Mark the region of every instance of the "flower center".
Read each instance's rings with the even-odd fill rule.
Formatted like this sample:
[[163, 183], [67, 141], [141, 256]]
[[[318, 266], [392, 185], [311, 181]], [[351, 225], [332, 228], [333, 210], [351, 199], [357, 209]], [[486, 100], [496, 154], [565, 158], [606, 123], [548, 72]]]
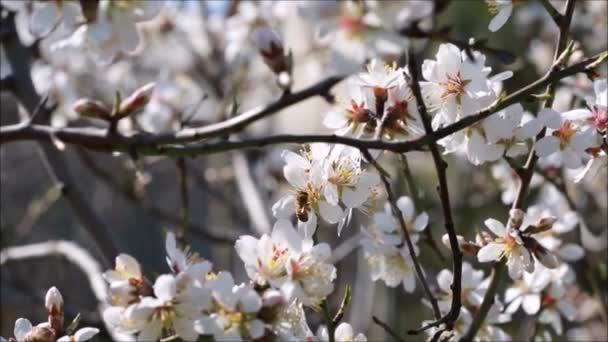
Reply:
[[372, 121], [371, 112], [365, 108], [365, 102], [361, 101], [358, 105], [354, 99], [351, 99], [351, 108], [347, 109], [350, 114], [351, 120], [358, 123], [366, 123]]
[[562, 126], [557, 130], [553, 132], [553, 136], [557, 137], [560, 141], [560, 147], [563, 149], [565, 146], [569, 144], [572, 137], [576, 131], [576, 129], [573, 123], [569, 120], [565, 120], [562, 124]]
[[444, 92], [441, 97], [444, 99], [450, 96], [455, 96], [458, 103], [460, 103], [460, 95], [464, 93], [466, 85], [471, 81], [469, 80], [464, 80], [461, 76], [460, 71], [456, 75], [448, 74], [446, 75], [447, 81], [440, 83], [444, 87]]
[[596, 105], [591, 107], [591, 116], [587, 120], [594, 125], [599, 131], [605, 131], [608, 127], [608, 108], [603, 107]]

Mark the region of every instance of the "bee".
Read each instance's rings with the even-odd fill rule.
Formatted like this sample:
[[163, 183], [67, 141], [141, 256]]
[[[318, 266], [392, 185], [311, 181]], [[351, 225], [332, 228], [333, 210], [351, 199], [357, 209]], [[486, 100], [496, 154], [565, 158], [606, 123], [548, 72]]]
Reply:
[[305, 191], [298, 191], [297, 196], [296, 194], [295, 208], [296, 216], [299, 220], [303, 222], [307, 222], [308, 220], [308, 212], [310, 209], [310, 205], [308, 197], [308, 193]]

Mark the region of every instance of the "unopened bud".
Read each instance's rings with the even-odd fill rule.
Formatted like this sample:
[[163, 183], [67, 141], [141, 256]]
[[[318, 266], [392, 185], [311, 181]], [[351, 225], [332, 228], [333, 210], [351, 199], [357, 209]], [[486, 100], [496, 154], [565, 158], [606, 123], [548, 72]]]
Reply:
[[64, 304], [62, 296], [58, 289], [55, 287], [51, 287], [47, 292], [45, 299], [45, 306], [48, 312], [48, 323], [50, 327], [56, 331], [61, 331], [63, 327], [64, 321], [64, 313], [63, 306]]
[[76, 101], [73, 105], [73, 110], [77, 113], [82, 116], [98, 118], [108, 120], [111, 116], [110, 110], [105, 106], [102, 102], [84, 98]]
[[155, 83], [149, 83], [134, 91], [131, 95], [122, 101], [119, 108], [119, 117], [125, 117], [133, 114], [143, 109], [147, 105], [150, 100], [155, 87]]
[[288, 69], [287, 57], [284, 50], [282, 39], [276, 31], [269, 27], [263, 26], [255, 29], [253, 33], [253, 39], [257, 48], [264, 59], [264, 62], [277, 74]]
[[54, 310], [58, 310], [58, 311], [62, 310], [63, 306], [63, 299], [61, 294], [59, 290], [55, 287], [51, 287], [47, 292], [45, 298], [45, 306], [50, 313]]
[[542, 217], [536, 224], [526, 227], [525, 232], [528, 236], [529, 235], [540, 233], [548, 230], [552, 228], [553, 224], [557, 221], [557, 217]]
[[516, 229], [519, 229], [523, 222], [523, 220], [525, 213], [520, 209], [512, 209], [509, 211], [510, 219], [510, 226]]
[[279, 306], [285, 303], [285, 299], [283, 295], [280, 291], [270, 289], [266, 291], [265, 291], [262, 298], [263, 306], [266, 307], [270, 307]]

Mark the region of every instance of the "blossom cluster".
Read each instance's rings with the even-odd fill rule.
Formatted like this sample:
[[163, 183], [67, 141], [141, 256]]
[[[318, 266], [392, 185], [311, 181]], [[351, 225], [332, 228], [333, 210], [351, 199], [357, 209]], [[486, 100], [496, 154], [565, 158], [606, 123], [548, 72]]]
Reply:
[[[212, 113], [227, 117], [237, 112], [242, 91], [248, 87], [247, 106], [278, 90], [283, 94], [274, 105], [290, 101], [293, 85], [317, 69], [344, 76], [345, 94], [334, 99], [327, 91], [315, 94], [326, 97], [329, 109], [322, 111], [322, 126], [334, 134], [321, 141], [340, 141], [344, 144], [308, 143], [281, 153], [280, 196], [270, 208], [275, 223], [265, 234], [239, 236], [233, 245], [248, 278], [241, 282], [238, 273], [217, 269], [168, 231], [165, 242], [167, 271], [153, 278], [136, 258], [127, 254], [116, 255], [114, 268], [102, 274], [108, 286], [103, 320], [113, 332], [145, 341], [177, 338], [193, 342], [204, 336], [219, 341], [367, 341], [365, 335], [343, 320], [348, 300], [332, 318], [329, 301], [336, 292], [339, 266], [329, 242], [319, 241], [321, 229], [335, 225], [339, 241], [359, 224], [358, 243], [370, 279], [413, 295], [422, 288], [433, 295], [421, 302], [449, 317], [455, 297], [454, 281], [460, 281], [460, 310], [452, 322], [422, 321], [430, 340], [457, 341], [468, 335], [488, 297], [493, 300], [474, 336], [476, 341], [512, 341], [505, 324], [516, 321], [519, 311], [538, 318], [536, 337], [547, 338], [565, 333], [564, 321], [573, 322], [579, 318], [570, 293], [578, 291], [572, 263], [583, 259], [588, 251], [565, 236], [584, 224], [568, 194], [566, 181], [588, 187], [607, 171], [608, 85], [605, 73], [586, 72], [584, 86], [553, 83], [554, 91], [505, 102], [504, 81], [517, 78], [519, 70], [497, 69], [480, 49], [485, 43], [444, 39], [449, 32], [435, 31], [433, 15], [441, 1], [409, 1], [396, 15], [397, 33], [377, 1], [234, 2], [225, 15], [206, 14], [203, 20], [191, 14], [207, 4], [135, 0], [63, 1], [28, 1], [0, 0], [1, 6], [15, 15], [21, 40], [41, 40], [41, 54], [49, 56], [33, 66], [32, 78], [38, 90], [61, 98], [60, 114], [52, 118], [52, 126], [69, 126], [76, 120], [100, 119], [109, 124], [107, 136], [121, 139], [159, 137], [168, 142], [218, 119]], [[390, 193], [402, 180], [395, 171], [397, 153], [360, 147], [352, 141], [395, 147], [418, 143], [413, 149], [425, 151], [436, 143], [446, 160], [463, 162], [475, 182], [484, 169], [496, 183], [496, 200], [512, 206], [506, 218], [479, 217], [487, 230], [478, 230], [474, 237], [455, 236], [464, 257], [461, 276], [441, 265], [436, 272], [419, 261], [426, 251], [421, 240], [441, 251], [433, 242], [436, 206], [420, 200], [417, 178], [408, 185], [408, 196]], [[49, 320], [34, 326], [25, 318], [16, 320], [13, 341], [85, 341], [100, 332], [95, 328], [65, 327], [62, 294], [54, 287], [48, 290], [45, 303]], [[539, 18], [509, 18], [517, 13], [515, 0], [485, 0], [490, 13], [488, 30], [496, 33], [510, 21]], [[401, 57], [419, 49], [414, 39], [406, 39], [408, 32], [414, 38], [439, 39], [434, 57], [422, 62], [419, 82]], [[561, 56], [532, 60], [539, 70], [551, 73], [581, 58], [584, 49], [572, 43]], [[308, 47], [287, 45], [288, 25], [302, 20], [315, 31]], [[508, 272], [508, 284], [503, 294], [492, 282], [502, 266]], [[474, 123], [436, 139], [434, 133], [478, 117]], [[80, 82], [88, 78], [101, 86], [92, 94], [83, 94]], [[313, 311], [326, 316], [313, 332], [307, 316]], [[441, 239], [447, 249], [455, 233], [444, 216], [449, 233]], [[526, 209], [521, 199], [532, 188], [535, 198]], [[148, 72], [159, 64], [163, 68], [152, 83]], [[238, 126], [265, 111], [235, 119]], [[294, 63], [309, 55], [317, 58], [309, 65]], [[89, 76], [98, 65], [105, 65], [103, 75]], [[237, 143], [224, 130], [218, 135], [228, 143]], [[142, 163], [134, 146], [131, 156], [139, 168]], [[104, 89], [113, 89], [114, 103], [110, 105]], [[540, 41], [529, 44], [542, 52], [546, 44]], [[459, 207], [447, 203], [447, 210], [460, 215]], [[192, 147], [178, 139], [175, 149]], [[580, 15], [593, 16], [586, 3]], [[493, 276], [481, 268], [490, 264], [494, 267]], [[235, 96], [230, 111], [225, 98]], [[542, 99], [539, 110], [529, 103]], [[146, 53], [138, 55], [147, 39]], [[164, 142], [151, 149], [162, 151]], [[571, 96], [563, 101], [562, 89]], [[170, 49], [176, 58], [165, 58]], [[122, 100], [121, 90], [131, 94]]]

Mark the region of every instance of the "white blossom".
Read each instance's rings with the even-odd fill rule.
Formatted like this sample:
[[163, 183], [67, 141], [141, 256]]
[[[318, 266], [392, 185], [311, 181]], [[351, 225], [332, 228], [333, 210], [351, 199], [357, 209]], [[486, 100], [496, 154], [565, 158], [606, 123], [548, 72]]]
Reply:
[[493, 219], [487, 219], [484, 223], [497, 237], [481, 248], [477, 254], [478, 262], [484, 262], [497, 261], [505, 257], [508, 268], [510, 277], [514, 279], [520, 279], [524, 269], [528, 272], [534, 272], [534, 260], [533, 255], [543, 264], [549, 268], [553, 268], [557, 267], [557, 261], [554, 255], [536, 241], [532, 235], [550, 229], [555, 219], [551, 217], [543, 218], [534, 224], [524, 220], [524, 213], [520, 210], [511, 210], [509, 224], [506, 228], [500, 221]]
[[535, 150], [537, 154], [541, 159], [556, 154], [563, 163], [565, 167], [572, 169], [581, 167], [583, 164], [583, 160], [587, 155], [586, 150], [594, 145], [596, 140], [596, 136], [595, 129], [587, 125], [583, 125], [577, 122], [578, 116], [577, 112], [567, 112], [562, 114], [550, 109], [544, 109], [538, 114], [538, 120], [541, 126], [547, 127], [547, 135], [542, 138], [535, 143]]

